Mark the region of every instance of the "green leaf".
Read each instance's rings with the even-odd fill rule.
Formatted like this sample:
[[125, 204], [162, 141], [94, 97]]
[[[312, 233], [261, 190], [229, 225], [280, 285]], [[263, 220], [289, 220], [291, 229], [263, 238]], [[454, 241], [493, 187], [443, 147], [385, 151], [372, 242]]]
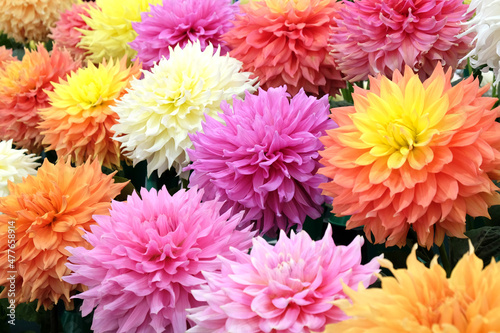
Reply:
[[344, 100], [339, 101], [331, 100], [330, 101], [330, 107], [333, 108], [343, 107], [348, 106], [352, 106], [353, 104], [348, 102]]
[[128, 182], [128, 184], [123, 188], [121, 192], [115, 199], [115, 200], [120, 201], [126, 201], [128, 196], [132, 194], [135, 190], [135, 188], [133, 184], [126, 178], [118, 176], [115, 175], [113, 178], [116, 184], [117, 183], [121, 183]]
[[457, 238], [451, 238], [451, 259], [452, 265], [453, 267], [469, 249], [469, 239], [474, 247], [475, 254], [481, 259], [482, 259], [485, 265], [489, 264], [492, 258], [499, 260], [500, 258], [500, 242], [498, 241], [500, 238], [500, 226], [486, 226], [467, 231], [465, 234], [468, 238], [463, 239]]
[[346, 227], [347, 222], [350, 218], [352, 216], [337, 216], [334, 214], [330, 212], [331, 208], [330, 206], [327, 210], [329, 214], [325, 214], [324, 220], [329, 223], [339, 226]]

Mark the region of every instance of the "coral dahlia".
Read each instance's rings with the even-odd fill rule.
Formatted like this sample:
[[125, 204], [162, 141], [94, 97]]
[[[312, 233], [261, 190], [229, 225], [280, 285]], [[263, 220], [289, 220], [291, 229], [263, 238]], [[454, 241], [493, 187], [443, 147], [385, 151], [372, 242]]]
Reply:
[[46, 92], [50, 99], [50, 107], [40, 110], [41, 121], [39, 127], [44, 137], [42, 143], [49, 146], [45, 150], [55, 150], [61, 159], [70, 156], [77, 165], [81, 165], [89, 158], [98, 160], [104, 166], [111, 169], [120, 167], [120, 143], [112, 139], [115, 133], [110, 129], [117, 121], [118, 115], [110, 109], [126, 92], [131, 80], [140, 76], [140, 63], [136, 62], [131, 66], [127, 67], [127, 58], [123, 57], [121, 61], [115, 62], [111, 59], [107, 64], [105, 60], [96, 67], [89, 61], [88, 66], [70, 74], [67, 79], [53, 84], [55, 90]]
[[12, 139], [8, 141], [0, 141], [0, 197], [8, 196], [8, 182], [18, 183], [22, 181], [24, 177], [36, 174], [36, 169], [40, 164], [35, 161], [39, 158], [33, 154], [24, 154], [28, 151], [24, 149], [14, 149], [12, 146]]
[[133, 160], [134, 165], [143, 160], [147, 160], [148, 164], [147, 168], [148, 176], [156, 169], [159, 175], [173, 166], [179, 171], [190, 162], [185, 149], [193, 147], [188, 134], [202, 129], [201, 124], [206, 116], [218, 117], [221, 101], [229, 100], [235, 95], [243, 97], [245, 90], [253, 92], [256, 80], [249, 80], [251, 73], [241, 72], [241, 63], [232, 57], [220, 55], [220, 48], [215, 51], [211, 43], [202, 52], [200, 42], [188, 43], [183, 49], [178, 45], [170, 51], [170, 58], [161, 60], [151, 71], [145, 71], [143, 80], [132, 81], [130, 90], [112, 109], [119, 115], [118, 124], [113, 126], [112, 130], [116, 131], [114, 139], [120, 142], [124, 154]]
[[15, 255], [16, 287], [15, 300], [16, 304], [38, 300], [37, 310], [42, 304], [45, 309], [49, 309], [61, 299], [64, 303], [67, 309], [73, 309], [73, 303], [69, 295], [75, 290], [83, 291], [84, 287], [80, 284], [73, 284], [63, 281], [62, 277], [69, 274], [70, 270], [65, 265], [69, 254], [68, 248], [79, 246], [90, 246], [82, 237], [84, 230], [89, 231], [90, 226], [95, 223], [92, 217], [95, 214], [107, 214], [112, 200], [126, 184], [113, 184], [113, 175], [106, 175], [101, 172], [101, 167], [97, 162], [85, 164], [75, 168], [61, 161], [54, 165], [46, 160], [39, 169], [36, 176], [28, 176], [19, 184], [9, 183], [10, 194], [0, 199], [0, 227], [0, 284], [7, 287], [0, 294], [0, 298], [6, 298], [9, 288], [8, 271], [12, 271], [8, 259], [8, 231], [15, 225]]
[[12, 139], [17, 147], [22, 147], [34, 152], [41, 151], [42, 135], [37, 127], [40, 120], [38, 110], [49, 106], [47, 92], [53, 89], [52, 82], [57, 82], [72, 71], [80, 67], [80, 61], [74, 61], [68, 52], [56, 48], [49, 54], [42, 44], [38, 44], [37, 50], [27, 50], [22, 61], [11, 61], [6, 63], [4, 68], [0, 70], [0, 140], [7, 140]]
[[61, 13], [70, 8], [72, 3], [77, 2], [74, 0], [36, 0], [24, 1], [0, 0], [0, 8], [2, 8], [2, 14], [0, 17], [0, 31], [6, 34], [20, 43], [26, 43], [32, 41], [39, 42], [48, 41], [49, 30], [59, 18]]
[[137, 34], [132, 27], [132, 22], [140, 21], [141, 17], [141, 13], [149, 10], [149, 6], [161, 3], [162, 0], [96, 0], [97, 6], [89, 7], [87, 11], [90, 17], [85, 16], [81, 16], [90, 29], [86, 30], [79, 30], [83, 35], [80, 42], [76, 45], [83, 49], [87, 50], [88, 59], [95, 63], [99, 63], [104, 59], [114, 58], [115, 60], [120, 59], [126, 56], [130, 59], [135, 58], [136, 52], [129, 45], [135, 38]]
[[92, 245], [92, 249], [81, 248], [69, 249], [72, 254], [68, 267], [75, 272], [64, 280], [74, 284], [80, 283], [88, 286], [89, 290], [76, 296], [83, 299], [82, 314], [87, 315], [95, 308], [92, 329], [96, 332], [185, 332], [189, 326], [186, 320], [186, 309], [203, 304], [193, 298], [191, 291], [206, 282], [201, 272], [213, 272], [221, 269], [220, 256], [236, 259], [230, 248], [246, 252], [250, 246], [253, 233], [247, 229], [236, 231], [242, 214], [219, 213], [222, 203], [216, 200], [201, 202], [202, 192], [196, 189], [182, 190], [171, 196], [165, 187], [159, 191], [142, 189], [141, 198], [134, 192], [126, 202], [112, 202], [111, 216], [94, 216], [97, 222], [84, 237]]
[[307, 215], [313, 218], [319, 218], [323, 211], [322, 204], [326, 201], [317, 186], [328, 179], [316, 173], [320, 166], [318, 150], [323, 148], [319, 138], [336, 125], [329, 118], [329, 104], [327, 95], [320, 99], [308, 97], [302, 89], [292, 98], [287, 92], [285, 87], [271, 88], [267, 91], [260, 89], [258, 95], [252, 95], [247, 92], [244, 101], [234, 99], [233, 106], [222, 102], [221, 107], [224, 113], [219, 115], [223, 122], [208, 117], [203, 127], [203, 131], [191, 136], [194, 146], [194, 150], [188, 150], [189, 156], [194, 163], [185, 169], [194, 171], [190, 177], [190, 186], [197, 185], [205, 190], [205, 199], [212, 199], [216, 197], [226, 200], [225, 209], [245, 210], [244, 225], [256, 220], [255, 227], [264, 234], [274, 235], [280, 229], [288, 230], [292, 226], [297, 225], [300, 230]]
[[137, 32], [137, 36], [130, 46], [137, 51], [137, 58], [141, 60], [145, 69], [149, 69], [159, 61], [162, 57], [169, 58], [169, 48], [178, 45], [184, 47], [189, 41], [193, 42], [198, 40], [203, 51], [210, 42], [216, 49], [220, 44], [222, 56], [230, 50], [221, 39], [221, 35], [229, 30], [233, 26], [232, 22], [237, 6], [232, 4], [231, 0], [163, 0], [162, 5], [152, 6], [150, 12], [141, 13], [141, 21], [132, 23], [133, 28]]
[[339, 12], [330, 42], [333, 49], [333, 55], [340, 71], [346, 75], [346, 79], [350, 81], [366, 80], [369, 75], [375, 75], [379, 73], [390, 78], [395, 70], [403, 71], [404, 66], [408, 66], [418, 74], [422, 80], [430, 76], [436, 66], [442, 66], [456, 68], [461, 58], [467, 54], [472, 46], [472, 37], [468, 36], [460, 38], [456, 36], [464, 30], [464, 21], [471, 17], [472, 13], [467, 13], [468, 6], [463, 4], [462, 0], [355, 0], [351, 1], [342, 1], [345, 5]]
[[428, 268], [416, 258], [416, 245], [407, 260], [407, 269], [394, 269], [390, 261], [381, 259], [381, 265], [391, 270], [394, 276], [380, 276], [382, 287], [366, 289], [362, 287], [355, 291], [348, 286], [343, 287], [351, 301], [341, 300], [333, 302], [352, 317], [345, 321], [327, 326], [325, 333], [391, 332], [465, 332], [486, 333], [497, 332], [500, 327], [500, 292], [500, 262], [493, 261], [483, 270], [483, 262], [471, 251], [463, 256], [455, 267], [449, 279], [446, 278], [446, 273], [435, 257]]
[[247, 333], [254, 332], [307, 333], [313, 331], [323, 331], [326, 324], [333, 323], [346, 319], [346, 315], [331, 301], [347, 298], [342, 289], [342, 283], [356, 289], [360, 285], [367, 287], [376, 280], [375, 274], [380, 270], [376, 258], [364, 265], [361, 264], [361, 247], [364, 241], [359, 235], [349, 246], [336, 246], [332, 239], [330, 224], [322, 240], [314, 242], [304, 230], [296, 234], [292, 231], [289, 239], [282, 230], [278, 241], [274, 247], [260, 237], [254, 239], [250, 254], [234, 249], [235, 259], [223, 258], [221, 272], [203, 272], [208, 284], [202, 285], [200, 290], [194, 290], [193, 294], [196, 299], [208, 304], [189, 310], [189, 316], [197, 325], [186, 333], [215, 333], [230, 332]]
[[302, 87], [307, 93], [336, 95], [340, 89], [346, 86], [335, 64], [328, 41], [337, 16], [337, 12], [342, 5], [334, 0], [264, 0], [250, 2], [240, 6], [241, 14], [236, 15], [235, 27], [224, 35], [224, 39], [231, 48], [230, 55], [243, 62], [244, 70], [252, 72], [259, 77], [262, 88], [276, 87], [286, 84], [290, 93], [294, 96]]
[[5, 66], [7, 62], [19, 60], [15, 57], [14, 57], [11, 49], [8, 49], [4, 46], [0, 46], [0, 70], [2, 70]]
[[75, 4], [69, 9], [62, 13], [60, 19], [56, 22], [55, 26], [51, 28], [51, 34], [48, 36], [60, 47], [66, 48], [74, 58], [84, 58], [86, 50], [77, 46], [77, 44], [81, 41], [82, 35], [82, 30], [88, 30], [91, 28], [84, 22], [83, 16], [90, 17], [87, 9], [91, 7], [96, 7], [95, 3], [81, 3]]
[[353, 95], [354, 106], [332, 109], [332, 117], [340, 127], [329, 131], [327, 136], [321, 139], [327, 148], [321, 154], [323, 167], [319, 172], [331, 178], [330, 182], [321, 185], [325, 194], [333, 197], [333, 212], [340, 215], [352, 215], [347, 224], [349, 229], [363, 225], [367, 235], [373, 234], [376, 242], [404, 246], [410, 226], [416, 231], [419, 243], [429, 248], [434, 243], [440, 246], [445, 235], [464, 237], [466, 215], [488, 217], [488, 206], [500, 204], [500, 195], [492, 179], [500, 179], [500, 124], [495, 121], [499, 113], [499, 108], [491, 109], [497, 99], [482, 96], [489, 86], [479, 88], [479, 81], [469, 78], [452, 87], [450, 82], [451, 70], [444, 74], [442, 67], [438, 65], [431, 76], [423, 84], [408, 66], [403, 76], [396, 70], [392, 81], [382, 76], [370, 79], [370, 90], [356, 89]]

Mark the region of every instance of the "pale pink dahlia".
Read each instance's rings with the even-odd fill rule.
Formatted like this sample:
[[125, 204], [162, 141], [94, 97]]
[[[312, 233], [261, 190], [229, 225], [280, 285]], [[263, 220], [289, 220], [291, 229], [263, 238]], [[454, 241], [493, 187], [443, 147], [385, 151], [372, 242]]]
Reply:
[[219, 255], [235, 259], [230, 247], [246, 252], [250, 246], [253, 233], [247, 229], [239, 231], [235, 230], [241, 219], [241, 214], [219, 213], [222, 203], [215, 200], [201, 203], [202, 192], [195, 189], [180, 191], [171, 196], [166, 189], [147, 191], [144, 187], [141, 191], [141, 198], [135, 193], [128, 197], [128, 202], [112, 202], [110, 216], [93, 216], [97, 224], [83, 236], [93, 248], [89, 250], [82, 247], [68, 249], [72, 255], [67, 266], [75, 272], [64, 280], [70, 283], [82, 283], [90, 289], [74, 297], [83, 299], [82, 314], [87, 316], [95, 307], [92, 328], [95, 332], [185, 332], [189, 325], [186, 319], [186, 309], [202, 305], [191, 294], [191, 290], [206, 282], [201, 271], [212, 272], [220, 270], [221, 266]]
[[282, 230], [278, 241], [274, 247], [260, 237], [254, 239], [250, 254], [234, 249], [235, 259], [223, 259], [221, 272], [203, 272], [208, 284], [202, 285], [200, 290], [193, 290], [195, 299], [208, 304], [189, 310], [188, 317], [197, 324], [187, 333], [223, 333], [227, 332], [248, 333], [270, 332], [275, 333], [305, 333], [313, 331], [322, 332], [326, 324], [338, 322], [348, 318], [332, 301], [347, 298], [342, 289], [342, 283], [357, 290], [359, 283], [366, 287], [375, 281], [379, 266], [376, 258], [365, 265], [361, 265], [361, 247], [364, 241], [359, 235], [349, 246], [336, 246], [333, 241], [330, 224], [322, 240], [314, 242], [304, 230], [295, 235], [292, 231], [289, 239]]
[[390, 78], [395, 70], [403, 71], [405, 65], [409, 65], [419, 75], [422, 80], [430, 76], [438, 63], [445, 67], [457, 68], [460, 59], [466, 55], [472, 46], [472, 36], [455, 37], [466, 28], [462, 22], [466, 22], [472, 16], [472, 12], [467, 13], [468, 5], [463, 4], [463, 0], [354, 0], [354, 2], [342, 1], [345, 5], [339, 12], [340, 18], [336, 19], [337, 25], [333, 29], [333, 33], [330, 41], [333, 48], [333, 55], [340, 71], [346, 75], [346, 79], [353, 82], [367, 79], [369, 74], [373, 76], [380, 73]]
[[287, 85], [290, 93], [294, 96], [302, 87], [306, 92], [318, 95], [328, 94], [333, 95], [338, 93], [340, 88], [345, 88], [345, 83], [341, 74], [337, 69], [333, 57], [330, 53], [331, 47], [328, 42], [339, 8], [343, 5], [335, 0], [252, 0], [245, 4], [240, 5], [241, 14], [236, 15], [233, 28], [224, 35], [224, 39], [232, 49], [229, 54], [243, 63], [244, 70], [254, 73], [259, 79], [261, 87], [266, 88]]
[[87, 50], [77, 46], [83, 36], [81, 30], [89, 30], [90, 28], [83, 19], [82, 16], [90, 17], [90, 14], [86, 10], [91, 7], [96, 7], [96, 3], [81, 3], [75, 4], [69, 9], [62, 13], [59, 20], [56, 22], [55, 26], [51, 28], [51, 34], [48, 36], [53, 39], [59, 46], [67, 49], [71, 54], [74, 57], [84, 58], [84, 55]]
[[267, 91], [260, 89], [257, 96], [246, 92], [245, 101], [234, 99], [232, 106], [224, 102], [220, 105], [225, 114], [220, 114], [221, 122], [209, 117], [203, 125], [203, 131], [190, 136], [195, 148], [187, 151], [193, 163], [185, 169], [193, 171], [190, 177], [190, 186], [197, 185], [205, 190], [204, 200], [219, 197], [226, 202], [223, 209], [233, 208], [236, 212], [243, 209], [247, 212], [242, 221], [243, 226], [255, 221], [255, 227], [263, 233], [275, 234], [278, 229], [287, 229], [296, 224], [300, 230], [306, 217], [317, 218], [321, 216], [325, 199], [318, 186], [326, 178], [316, 173], [319, 167], [319, 151], [323, 146], [318, 138], [336, 125], [329, 117], [329, 104], [327, 95], [318, 100], [314, 97], [308, 97], [302, 89], [291, 99], [285, 87], [271, 88]]
[[199, 41], [203, 51], [210, 42], [216, 49], [220, 44], [222, 56], [229, 51], [229, 47], [221, 40], [221, 35], [227, 32], [233, 25], [234, 14], [238, 7], [232, 4], [230, 0], [163, 0], [162, 5], [152, 6], [150, 11], [141, 13], [141, 22], [132, 22], [132, 26], [138, 35], [130, 45], [137, 53], [137, 58], [141, 60], [145, 69], [149, 69], [163, 57], [169, 58], [169, 47], [173, 48], [178, 44], [182, 48], [189, 42]]

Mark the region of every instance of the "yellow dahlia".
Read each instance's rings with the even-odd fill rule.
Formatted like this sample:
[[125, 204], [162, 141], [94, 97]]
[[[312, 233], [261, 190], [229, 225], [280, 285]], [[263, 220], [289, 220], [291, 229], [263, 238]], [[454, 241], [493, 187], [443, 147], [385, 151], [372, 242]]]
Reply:
[[[68, 310], [74, 306], [69, 294], [75, 290], [83, 291], [83, 285], [73, 285], [62, 280], [63, 276], [69, 275], [71, 271], [65, 265], [70, 254], [66, 247], [91, 247], [82, 236], [94, 224], [93, 215], [108, 215], [112, 199], [119, 194], [125, 183], [114, 183], [112, 175], [104, 175], [97, 161], [74, 168], [69, 162], [65, 163], [61, 160], [55, 165], [46, 161], [39, 169], [36, 176], [28, 176], [19, 184], [9, 183], [9, 195], [0, 199], [0, 233], [0, 286], [9, 286], [8, 271], [16, 271], [16, 304], [38, 300], [38, 309], [42, 304], [45, 309], [50, 308], [61, 299]], [[8, 230], [15, 226], [15, 263], [13, 268], [8, 260], [8, 254], [13, 255], [8, 249]], [[0, 292], [0, 298], [6, 298], [9, 287]]]
[[44, 138], [42, 143], [49, 146], [45, 150], [55, 150], [60, 158], [66, 158], [70, 156], [77, 166], [83, 164], [88, 158], [96, 159], [104, 166], [111, 169], [120, 167], [120, 144], [112, 139], [115, 132], [110, 127], [117, 123], [118, 115], [110, 109], [125, 93], [130, 84], [131, 80], [140, 76], [140, 63], [136, 61], [132, 66], [127, 67], [127, 60], [125, 56], [120, 62], [114, 62], [112, 58], [108, 63], [104, 62], [96, 66], [89, 62], [87, 67], [71, 73], [66, 80], [62, 80], [58, 83], [53, 83], [54, 91], [47, 91], [50, 107], [40, 110], [41, 121], [39, 127]]
[[99, 63], [103, 59], [107, 59], [111, 58], [120, 59], [126, 55], [130, 60], [136, 55], [136, 51], [129, 46], [129, 43], [133, 41], [137, 35], [132, 26], [132, 22], [137, 22], [141, 20], [141, 13], [149, 10], [149, 6], [159, 4], [163, 0], [96, 0], [97, 7], [89, 7], [87, 11], [91, 17], [81, 16], [91, 30], [80, 30], [83, 35], [78, 46], [89, 51], [88, 58], [95, 63]]
[[0, 0], [0, 8], [2, 8], [2, 12], [0, 16], [0, 31], [6, 34], [10, 37], [21, 43], [25, 43], [32, 40], [37, 41], [47, 41], [50, 29], [59, 18], [62, 12], [71, 7], [75, 0], [26, 0], [24, 1]]
[[399, 71], [394, 72], [392, 81], [385, 77], [370, 78], [370, 90], [356, 89], [353, 95], [354, 106], [332, 109], [332, 117], [340, 127], [329, 131], [323, 139], [326, 149], [319, 152], [324, 158], [320, 161], [325, 167], [318, 171], [331, 178], [330, 182], [321, 185], [325, 193], [333, 198], [333, 213], [346, 216], [351, 215], [346, 227], [353, 228], [363, 225], [368, 236], [373, 234], [376, 243], [403, 246], [410, 227], [417, 233], [419, 244], [430, 248], [434, 242], [439, 246], [446, 235], [464, 238], [466, 215], [489, 217], [488, 207], [500, 204], [499, 188], [491, 181], [500, 178], [500, 124], [494, 120], [499, 116], [499, 108], [491, 109], [497, 99], [482, 96], [489, 87], [479, 88], [479, 82], [471, 77], [454, 86], [450, 84], [451, 70], [445, 74], [440, 65], [424, 83], [407, 66], [403, 77]]
[[367, 289], [360, 284], [357, 292], [344, 284], [344, 291], [351, 300], [338, 300], [333, 303], [340, 307], [351, 319], [327, 326], [325, 333], [374, 333], [378, 332], [391, 333], [409, 332], [434, 333], [487, 333], [500, 332], [500, 262], [493, 261], [483, 270], [483, 262], [471, 251], [462, 257], [447, 280], [445, 270], [438, 264], [436, 256], [428, 268], [416, 258], [416, 245], [407, 260], [407, 269], [394, 269], [392, 263], [385, 259], [380, 260], [381, 266], [390, 269], [394, 276], [380, 276], [382, 287]]

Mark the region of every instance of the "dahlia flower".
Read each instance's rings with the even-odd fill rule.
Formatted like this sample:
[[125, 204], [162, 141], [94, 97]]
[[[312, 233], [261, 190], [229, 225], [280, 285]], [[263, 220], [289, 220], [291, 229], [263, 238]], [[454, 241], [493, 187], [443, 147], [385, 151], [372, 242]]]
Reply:
[[81, 16], [90, 17], [90, 15], [87, 11], [88, 8], [96, 8], [95, 3], [90, 3], [81, 3], [75, 4], [69, 9], [62, 13], [60, 19], [56, 22], [55, 26], [51, 28], [51, 34], [48, 36], [58, 45], [67, 49], [74, 58], [84, 58], [86, 50], [79, 47], [77, 45], [80, 41], [82, 37], [82, 30], [89, 30], [90, 28]]
[[242, 214], [219, 213], [222, 203], [216, 200], [201, 202], [202, 192], [195, 189], [180, 191], [171, 196], [165, 187], [158, 191], [141, 189], [141, 198], [134, 192], [126, 202], [112, 202], [111, 216], [94, 216], [98, 225], [93, 227], [84, 237], [94, 247], [88, 250], [82, 247], [68, 250], [72, 253], [68, 267], [75, 272], [64, 280], [74, 284], [80, 283], [88, 286], [89, 290], [74, 297], [83, 298], [82, 313], [84, 317], [95, 308], [92, 329], [97, 332], [185, 332], [188, 327], [186, 319], [186, 309], [203, 304], [193, 298], [191, 291], [206, 282], [201, 272], [213, 272], [221, 269], [220, 256], [236, 259], [230, 248], [246, 252], [250, 246], [253, 233], [247, 229], [236, 231]]
[[0, 8], [2, 8], [2, 14], [0, 17], [0, 31], [6, 34], [20, 43], [26, 43], [32, 40], [36, 42], [43, 41], [47, 41], [50, 27], [59, 19], [61, 13], [70, 8], [72, 3], [77, 2], [74, 0], [40, 0], [22, 1], [0, 0]]
[[8, 49], [4, 46], [0, 46], [0, 70], [1, 70], [6, 66], [7, 62], [19, 60], [15, 57], [14, 57], [11, 49]]
[[98, 63], [105, 59], [113, 58], [120, 59], [126, 56], [130, 59], [134, 58], [136, 52], [130, 48], [128, 43], [133, 41], [137, 35], [132, 26], [132, 22], [140, 21], [141, 17], [141, 13], [149, 10], [149, 6], [161, 3], [162, 0], [96, 0], [97, 7], [89, 7], [87, 11], [90, 17], [81, 16], [90, 29], [88, 30], [79, 30], [82, 34], [81, 41], [76, 45], [81, 48], [87, 50], [88, 59], [95, 63]]
[[64, 77], [72, 71], [80, 67], [80, 61], [74, 61], [69, 53], [56, 48], [50, 54], [40, 43], [35, 51], [27, 49], [22, 61], [11, 61], [6, 63], [4, 68], [0, 70], [0, 140], [7, 140], [12, 139], [17, 147], [22, 147], [34, 152], [38, 152], [42, 150], [41, 144], [42, 138], [40, 131], [37, 127], [40, 120], [38, 110], [49, 106], [47, 92], [53, 89], [52, 82], [58, 82], [60, 78]]
[[14, 149], [12, 146], [12, 140], [7, 141], [0, 141], [0, 197], [8, 196], [8, 182], [18, 183], [22, 181], [25, 176], [37, 174], [36, 169], [40, 164], [35, 161], [39, 158], [33, 154], [24, 154], [28, 151], [24, 149]]
[[131, 80], [140, 76], [140, 63], [136, 62], [131, 66], [127, 68], [127, 58], [125, 57], [119, 62], [115, 62], [111, 59], [108, 63], [104, 62], [95, 67], [89, 60], [88, 66], [70, 74], [66, 80], [61, 80], [59, 84], [53, 83], [54, 91], [46, 91], [50, 99], [50, 107], [40, 110], [41, 121], [39, 126], [44, 136], [42, 143], [49, 146], [45, 150], [55, 150], [60, 158], [66, 158], [70, 156], [77, 165], [81, 165], [89, 158], [96, 159], [104, 166], [110, 169], [120, 168], [120, 143], [112, 139], [114, 132], [110, 129], [117, 121], [118, 116], [110, 107], [125, 94]]
[[143, 80], [132, 81], [130, 91], [112, 108], [119, 116], [118, 124], [113, 126], [112, 130], [116, 131], [114, 139], [121, 142], [122, 152], [133, 160], [134, 165], [145, 159], [148, 163], [147, 169], [148, 177], [156, 169], [159, 175], [173, 166], [179, 171], [190, 162], [185, 150], [193, 146], [188, 134], [201, 130], [201, 124], [206, 116], [218, 117], [221, 101], [228, 100], [234, 95], [242, 97], [245, 90], [254, 91], [255, 80], [248, 79], [251, 73], [241, 72], [241, 63], [232, 57], [220, 55], [220, 49], [215, 50], [210, 43], [203, 52], [199, 41], [188, 44], [182, 49], [179, 45], [170, 50], [170, 58], [161, 60], [151, 71], [145, 71]]
[[232, 5], [230, 0], [163, 0], [162, 5], [152, 6], [150, 12], [141, 13], [142, 20], [131, 24], [138, 35], [130, 45], [137, 53], [137, 58], [141, 60], [145, 69], [149, 69], [159, 61], [162, 57], [169, 58], [169, 48], [178, 45], [184, 47], [189, 41], [193, 42], [198, 40], [203, 51], [210, 42], [215, 47], [221, 46], [221, 55], [225, 54], [230, 50], [221, 39], [221, 35], [233, 27], [232, 21], [238, 5]]
[[193, 163], [185, 169], [193, 171], [190, 177], [190, 186], [197, 185], [205, 190], [204, 200], [219, 197], [226, 202], [224, 209], [245, 210], [244, 225], [256, 220], [255, 227], [264, 234], [275, 235], [278, 229], [288, 229], [295, 224], [301, 229], [307, 215], [314, 219], [321, 216], [325, 199], [318, 187], [320, 183], [327, 181], [326, 177], [315, 174], [320, 166], [318, 150], [324, 148], [319, 138], [335, 125], [329, 117], [329, 104], [327, 95], [320, 99], [309, 97], [301, 89], [292, 99], [286, 91], [286, 86], [265, 90], [259, 89], [259, 95], [252, 95], [247, 91], [244, 101], [234, 100], [233, 107], [224, 102], [220, 105], [224, 113], [219, 115], [223, 123], [208, 117], [203, 127], [203, 131], [191, 136], [195, 150], [188, 150], [189, 156]]
[[463, 58], [469, 58], [472, 66], [477, 67], [482, 65], [486, 65], [494, 70], [496, 75], [495, 84], [500, 83], [500, 48], [497, 47], [500, 45], [500, 0], [481, 1], [475, 0], [470, 3], [469, 12], [475, 12], [475, 16], [468, 22], [468, 29], [460, 36], [474, 36], [474, 48]]
[[340, 215], [352, 215], [347, 224], [348, 229], [363, 225], [368, 236], [373, 235], [377, 243], [387, 242], [387, 246], [395, 245], [402, 246], [406, 243], [406, 235], [411, 226], [417, 234], [419, 243], [429, 249], [433, 243], [441, 244], [445, 234], [456, 237], [464, 237], [466, 215], [488, 217], [488, 207], [500, 203], [500, 195], [492, 179], [500, 179], [500, 124], [495, 121], [499, 113], [499, 108], [491, 109], [497, 99], [482, 96], [489, 86], [479, 88], [479, 82], [471, 77], [452, 87], [450, 82], [451, 70], [444, 74], [442, 67], [438, 65], [431, 76], [423, 84], [408, 66], [403, 77], [399, 71], [395, 71], [392, 82], [387, 77], [370, 78], [370, 90], [355, 89], [353, 96], [354, 106], [334, 109], [332, 117], [340, 127], [329, 131], [327, 136], [322, 138], [326, 148], [321, 154], [323, 167], [318, 172], [332, 178], [330, 182], [321, 185], [325, 194], [333, 197], [333, 212]]
[[347, 318], [340, 309], [332, 304], [333, 300], [342, 299], [346, 297], [342, 289], [342, 282], [356, 290], [361, 283], [365, 288], [376, 280], [375, 273], [379, 271], [379, 265], [376, 259], [365, 265], [361, 265], [361, 247], [364, 241], [359, 235], [349, 246], [336, 246], [333, 241], [330, 224], [322, 240], [314, 242], [304, 230], [296, 234], [292, 231], [289, 239], [283, 230], [274, 248], [261, 237], [254, 238], [250, 254], [236, 249], [232, 250], [236, 259], [222, 258], [222, 272], [203, 272], [208, 284], [202, 285], [200, 290], [193, 290], [193, 295], [197, 300], [208, 304], [190, 310], [189, 318], [198, 324], [187, 333], [232, 332], [279, 332], [283, 333], [323, 331], [326, 324], [338, 322]]
[[[61, 161], [54, 165], [46, 160], [39, 169], [36, 176], [28, 176], [19, 184], [9, 183], [10, 194], [0, 199], [0, 227], [0, 283], [4, 286], [10, 285], [7, 279], [9, 270], [8, 253], [8, 230], [14, 224], [16, 238], [15, 249], [16, 291], [15, 296], [16, 304], [38, 300], [37, 310], [42, 304], [45, 309], [49, 309], [60, 300], [64, 302], [66, 309], [73, 309], [73, 303], [69, 295], [75, 290], [83, 291], [83, 285], [65, 282], [61, 278], [71, 272], [65, 265], [69, 254], [68, 248], [79, 246], [89, 247], [88, 243], [82, 238], [84, 231], [90, 230], [90, 225], [95, 224], [92, 214], [107, 214], [112, 199], [119, 194], [125, 183], [113, 184], [113, 175], [102, 174], [100, 165], [96, 162], [73, 168], [69, 162], [65, 163]], [[0, 298], [7, 298], [8, 286], [0, 294]]]
[[252, 72], [259, 77], [262, 88], [276, 87], [286, 84], [290, 93], [294, 96], [302, 87], [307, 93], [336, 95], [340, 88], [344, 88], [345, 84], [330, 52], [331, 48], [328, 44], [328, 39], [336, 22], [337, 12], [342, 5], [334, 0], [262, 0], [240, 5], [241, 15], [236, 14], [235, 27], [227, 32], [223, 37], [231, 49], [230, 55], [243, 62], [244, 70]]
[[463, 332], [486, 333], [497, 332], [500, 327], [500, 283], [500, 262], [493, 261], [483, 270], [483, 262], [471, 251], [463, 256], [447, 280], [445, 270], [437, 262], [436, 256], [428, 268], [416, 258], [416, 245], [407, 260], [407, 269], [395, 269], [389, 260], [380, 260], [382, 266], [391, 270], [394, 276], [380, 276], [382, 287], [366, 289], [362, 287], [355, 291], [346, 285], [344, 291], [352, 301], [340, 300], [333, 302], [352, 318], [337, 324], [328, 325], [325, 333], [386, 332]]
[[333, 48], [333, 55], [340, 71], [345, 74], [347, 80], [352, 81], [366, 80], [369, 75], [375, 75], [379, 73], [390, 78], [395, 70], [402, 71], [405, 66], [409, 66], [413, 71], [417, 72], [422, 80], [430, 76], [436, 66], [442, 66], [456, 68], [461, 58], [468, 53], [472, 45], [472, 37], [468, 36], [460, 38], [456, 36], [465, 29], [462, 22], [470, 18], [473, 13], [467, 13], [468, 5], [463, 4], [462, 0], [356, 0], [352, 2], [343, 0], [344, 5], [338, 14], [337, 25], [333, 29], [330, 41]]

